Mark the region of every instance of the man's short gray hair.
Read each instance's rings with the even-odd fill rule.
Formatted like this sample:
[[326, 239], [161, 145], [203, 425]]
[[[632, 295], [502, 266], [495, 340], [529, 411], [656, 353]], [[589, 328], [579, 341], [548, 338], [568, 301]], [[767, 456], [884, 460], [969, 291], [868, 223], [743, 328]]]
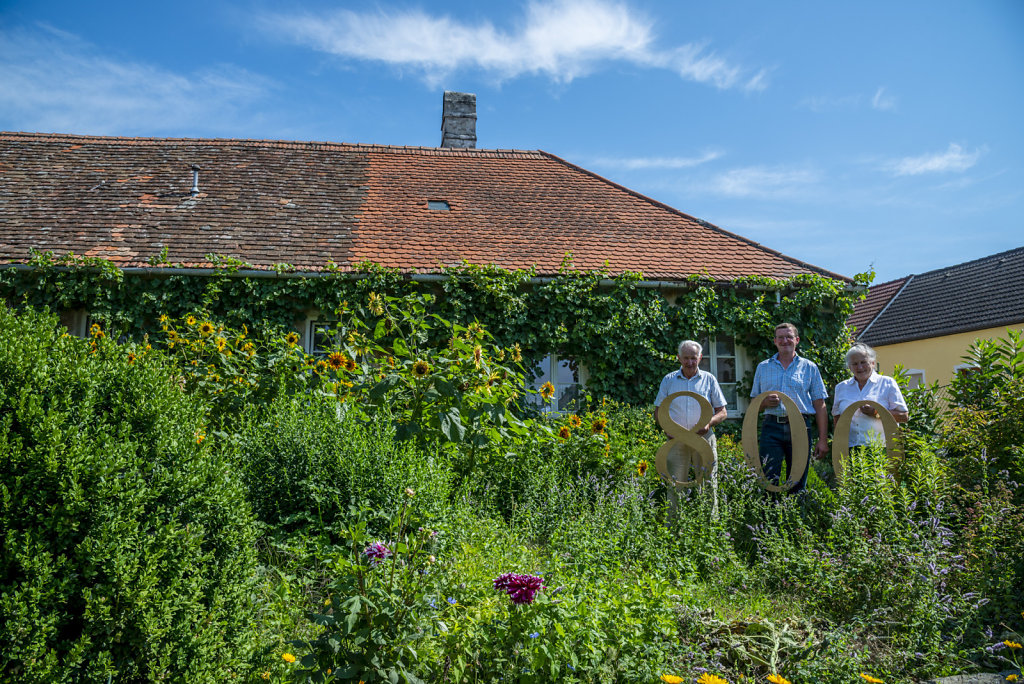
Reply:
[[846, 366], [849, 370], [852, 357], [856, 355], [861, 355], [865, 357], [871, 362], [876, 362], [877, 357], [875, 350], [866, 344], [862, 343], [857, 343], [849, 348], [845, 355]]
[[703, 348], [701, 344], [693, 340], [685, 340], [678, 345], [677, 352], [678, 355], [682, 355], [684, 349], [688, 347], [696, 350], [698, 356], [702, 355]]

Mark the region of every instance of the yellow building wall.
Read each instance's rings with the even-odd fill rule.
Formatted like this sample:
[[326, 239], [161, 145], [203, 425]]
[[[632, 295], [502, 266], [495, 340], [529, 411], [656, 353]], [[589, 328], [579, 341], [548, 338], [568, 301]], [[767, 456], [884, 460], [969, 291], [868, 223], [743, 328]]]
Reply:
[[[943, 386], [947, 385], [955, 375], [955, 367], [963, 363], [962, 357], [976, 339], [991, 339], [1005, 337], [1007, 333], [1007, 326], [931, 338], [875, 347], [877, 355], [877, 368], [879, 372], [888, 375], [892, 373], [895, 364], [899, 363], [909, 369], [919, 369], [925, 372], [924, 383], [931, 384], [937, 381]], [[1024, 323], [1008, 327], [1024, 330]]]

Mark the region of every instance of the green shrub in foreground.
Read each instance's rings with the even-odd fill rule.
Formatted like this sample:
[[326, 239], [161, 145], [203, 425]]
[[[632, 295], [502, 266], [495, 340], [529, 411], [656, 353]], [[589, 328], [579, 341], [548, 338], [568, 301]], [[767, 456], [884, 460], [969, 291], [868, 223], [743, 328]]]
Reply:
[[253, 526], [241, 488], [232, 481], [229, 466], [214, 454], [202, 431], [203, 411], [180, 388], [157, 356], [143, 347], [120, 347], [97, 335], [91, 343], [61, 335], [55, 316], [27, 312], [19, 318], [0, 305], [0, 680], [24, 682], [224, 681], [242, 669], [246, 656], [246, 610], [254, 574]]

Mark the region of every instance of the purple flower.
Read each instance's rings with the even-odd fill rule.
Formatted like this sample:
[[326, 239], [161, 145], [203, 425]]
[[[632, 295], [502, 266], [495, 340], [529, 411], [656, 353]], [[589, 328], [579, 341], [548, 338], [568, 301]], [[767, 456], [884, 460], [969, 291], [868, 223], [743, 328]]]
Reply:
[[532, 575], [505, 573], [496, 578], [493, 583], [495, 590], [506, 592], [510, 597], [513, 604], [519, 605], [533, 603], [537, 592], [544, 588], [541, 577]]
[[379, 542], [374, 542], [367, 547], [363, 553], [368, 559], [370, 567], [377, 567], [389, 558], [393, 553], [383, 544]]

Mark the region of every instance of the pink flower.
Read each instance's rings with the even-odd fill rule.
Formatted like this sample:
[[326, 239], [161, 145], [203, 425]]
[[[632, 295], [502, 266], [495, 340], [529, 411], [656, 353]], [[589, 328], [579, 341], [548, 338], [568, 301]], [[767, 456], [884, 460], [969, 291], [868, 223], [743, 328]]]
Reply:
[[541, 577], [530, 575], [511, 573], [505, 573], [496, 578], [493, 582], [495, 590], [507, 592], [513, 604], [519, 605], [533, 603], [537, 592], [544, 588]]
[[367, 547], [363, 553], [369, 560], [370, 567], [376, 567], [381, 564], [391, 556], [392, 552], [383, 544], [379, 542], [374, 542]]

